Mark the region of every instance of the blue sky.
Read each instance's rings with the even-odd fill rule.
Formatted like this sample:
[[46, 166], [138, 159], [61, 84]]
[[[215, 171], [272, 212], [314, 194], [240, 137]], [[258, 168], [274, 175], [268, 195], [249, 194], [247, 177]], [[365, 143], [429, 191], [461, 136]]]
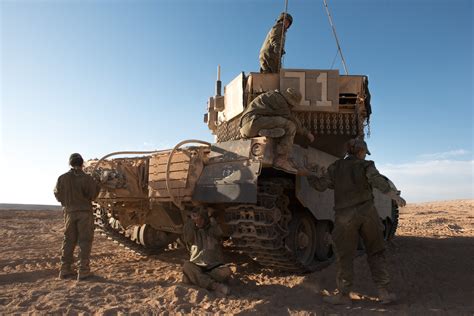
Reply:
[[[240, 72], [258, 71], [258, 52], [265, 36], [284, 6], [284, 1], [268, 0], [178, 0], [154, 1], [86, 0], [16, 1], [0, 0], [0, 203], [56, 204], [52, 191], [57, 177], [68, 169], [67, 160], [70, 153], [79, 151], [86, 158], [96, 158], [117, 150], [145, 150], [170, 148], [183, 139], [193, 138], [212, 141], [212, 137], [202, 120], [208, 97], [213, 95], [217, 64], [222, 66], [222, 80], [225, 85]], [[409, 202], [467, 198], [473, 198], [473, 5], [471, 0], [360, 0], [328, 0], [350, 74], [365, 74], [369, 76], [373, 110], [371, 133], [368, 143], [378, 168], [395, 182]], [[322, 0], [289, 0], [289, 11], [295, 20], [287, 35], [284, 68], [330, 69], [336, 54], [336, 48]], [[339, 57], [332, 68], [343, 70]]]

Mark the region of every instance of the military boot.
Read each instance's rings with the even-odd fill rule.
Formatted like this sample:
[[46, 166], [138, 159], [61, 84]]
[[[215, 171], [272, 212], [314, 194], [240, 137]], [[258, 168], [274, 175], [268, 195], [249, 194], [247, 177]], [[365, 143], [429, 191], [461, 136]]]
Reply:
[[182, 279], [182, 283], [189, 285], [192, 284], [192, 283], [186, 274], [183, 273]]
[[275, 158], [273, 162], [273, 167], [276, 169], [284, 171], [290, 173], [297, 174], [298, 170], [292, 166], [290, 162], [288, 161], [287, 156], [281, 155]]
[[277, 138], [281, 137], [285, 135], [285, 130], [281, 128], [274, 128], [272, 129], [262, 129], [258, 131], [259, 136], [263, 136], [271, 138]]
[[90, 278], [94, 275], [89, 271], [91, 270], [79, 270], [77, 277], [77, 281], [85, 280]]
[[211, 289], [217, 293], [218, 294], [220, 294], [226, 296], [230, 294], [230, 288], [227, 286], [223, 284], [218, 282], [214, 282], [211, 286]]
[[387, 289], [383, 288], [382, 288], [378, 290], [378, 295], [379, 299], [382, 304], [389, 304], [395, 302], [397, 299], [396, 294], [388, 292]]
[[72, 278], [74, 275], [75, 274], [71, 267], [72, 266], [62, 266], [59, 273], [58, 278], [63, 280], [64, 279]]
[[336, 294], [332, 296], [327, 296], [323, 297], [323, 301], [330, 304], [335, 305], [345, 305], [350, 306], [352, 305], [352, 301], [348, 294], [336, 293], [338, 294]]

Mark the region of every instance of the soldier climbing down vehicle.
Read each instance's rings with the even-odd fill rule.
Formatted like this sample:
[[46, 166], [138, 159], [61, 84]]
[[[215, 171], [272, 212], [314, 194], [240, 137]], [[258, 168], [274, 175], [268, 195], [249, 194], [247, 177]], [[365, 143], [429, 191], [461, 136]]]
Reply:
[[365, 160], [366, 154], [371, 155], [364, 140], [353, 139], [349, 141], [347, 156], [336, 161], [328, 167], [327, 171], [323, 176], [319, 177], [306, 171], [299, 171], [299, 175], [309, 175], [308, 182], [319, 191], [323, 191], [327, 189], [334, 189], [335, 211], [335, 220], [332, 234], [333, 244], [336, 256], [337, 268], [337, 280], [338, 293], [330, 297], [325, 297], [324, 301], [333, 304], [350, 305], [352, 300], [349, 296], [353, 283], [353, 261], [359, 240], [359, 236], [362, 238], [373, 280], [377, 287], [380, 301], [385, 304], [397, 300], [394, 294], [386, 291], [390, 281], [385, 259], [385, 244], [383, 236], [383, 226], [374, 204], [374, 199], [372, 188], [377, 188], [383, 193], [389, 196], [401, 207], [406, 205], [405, 200], [399, 196], [399, 192], [392, 188], [388, 179], [380, 174], [372, 161]]
[[249, 138], [259, 136], [263, 136], [275, 138], [277, 142], [274, 163], [274, 168], [283, 170], [292, 173], [298, 172], [288, 161], [288, 156], [292, 148], [295, 134], [300, 134], [306, 136], [310, 142], [314, 142], [314, 135], [302, 126], [301, 122], [291, 113], [291, 108], [299, 104], [302, 97], [298, 91], [292, 88], [289, 88], [284, 91], [280, 92], [276, 90], [267, 92], [256, 97], [248, 106], [242, 115], [240, 123], [240, 132], [243, 137]]

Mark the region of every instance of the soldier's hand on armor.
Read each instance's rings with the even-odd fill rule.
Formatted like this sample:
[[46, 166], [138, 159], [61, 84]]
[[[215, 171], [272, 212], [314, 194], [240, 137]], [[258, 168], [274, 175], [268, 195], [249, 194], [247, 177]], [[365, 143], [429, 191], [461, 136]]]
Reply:
[[315, 138], [313, 134], [310, 132], [309, 131], [307, 135], [306, 135], [308, 140], [311, 142], [313, 142]]
[[396, 202], [397, 206], [401, 207], [405, 207], [406, 205], [406, 201], [401, 197], [397, 191], [390, 191], [388, 194], [392, 200], [394, 200]]
[[400, 207], [404, 207], [406, 206], [406, 202], [405, 199], [400, 196], [396, 196], [399, 197], [395, 200], [398, 206]]

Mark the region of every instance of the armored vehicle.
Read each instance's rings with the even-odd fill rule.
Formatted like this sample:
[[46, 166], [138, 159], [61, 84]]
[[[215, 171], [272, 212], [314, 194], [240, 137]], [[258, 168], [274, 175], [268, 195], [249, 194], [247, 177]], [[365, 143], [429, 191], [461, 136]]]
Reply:
[[[274, 139], [262, 137], [243, 139], [239, 132], [240, 116], [248, 104], [258, 95], [267, 91], [292, 87], [300, 91], [303, 97], [300, 104], [292, 109], [304, 126], [316, 136], [312, 143], [296, 136], [290, 157], [294, 165], [321, 172], [337, 159], [345, 154], [345, 143], [351, 138], [364, 136], [364, 126], [368, 123], [371, 111], [368, 78], [362, 75], [342, 75], [336, 70], [282, 69], [279, 74], [241, 73], [225, 86], [223, 95], [221, 91], [221, 82], [218, 76], [215, 95], [209, 98], [204, 121], [215, 136], [215, 143], [187, 139], [171, 149], [149, 152], [122, 152], [110, 154], [99, 160], [89, 160], [86, 170], [101, 180], [105, 184], [96, 201], [97, 225], [114, 239], [132, 249], [144, 254], [156, 253], [178, 239], [188, 212], [196, 205], [204, 205], [208, 207], [228, 238], [226, 245], [249, 256], [262, 265], [283, 270], [300, 272], [316, 270], [332, 261], [331, 232], [334, 218], [333, 205], [333, 191], [318, 192], [309, 186], [306, 178], [283, 172], [272, 167]], [[393, 238], [397, 225], [399, 211], [390, 198], [374, 189], [375, 203], [385, 228], [385, 239]], [[132, 157], [109, 159], [118, 154], [137, 154]]]

